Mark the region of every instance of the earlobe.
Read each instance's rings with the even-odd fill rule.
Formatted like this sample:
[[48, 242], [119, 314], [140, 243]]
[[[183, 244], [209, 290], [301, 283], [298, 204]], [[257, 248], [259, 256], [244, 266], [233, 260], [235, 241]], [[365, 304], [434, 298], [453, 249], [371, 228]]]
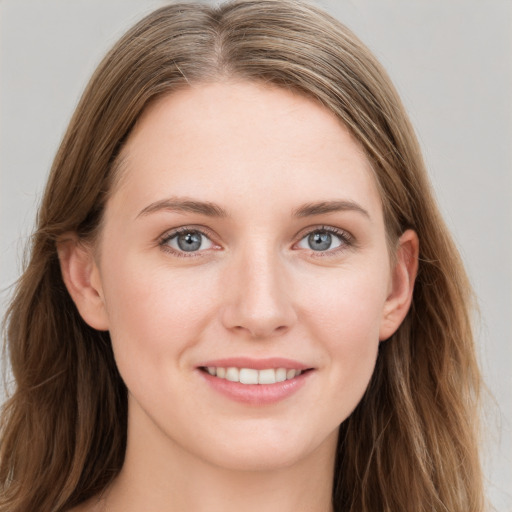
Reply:
[[75, 233], [65, 235], [57, 245], [58, 254], [63, 280], [81, 316], [86, 323], [97, 330], [109, 330], [108, 318], [105, 306], [100, 273], [91, 248], [79, 240]]
[[398, 328], [406, 316], [412, 301], [414, 286], [418, 268], [419, 248], [419, 241], [416, 233], [412, 230], [408, 230], [403, 233], [399, 240], [395, 260], [391, 278], [391, 289], [386, 301], [384, 308], [380, 331], [380, 342], [388, 339]]

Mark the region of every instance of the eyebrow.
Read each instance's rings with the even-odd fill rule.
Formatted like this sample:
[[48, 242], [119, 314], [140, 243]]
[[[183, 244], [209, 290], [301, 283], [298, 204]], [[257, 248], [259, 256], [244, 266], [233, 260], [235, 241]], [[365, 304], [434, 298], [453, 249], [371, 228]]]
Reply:
[[340, 200], [334, 200], [332, 201], [323, 201], [311, 203], [308, 203], [293, 211], [293, 215], [299, 218], [346, 211], [354, 211], [360, 213], [369, 219], [371, 218], [367, 210], [358, 204], [352, 201]]
[[227, 212], [221, 207], [212, 202], [204, 201], [199, 201], [181, 198], [169, 198], [153, 202], [138, 213], [137, 218], [148, 215], [155, 212], [162, 211], [169, 211], [191, 213], [196, 213], [210, 217], [228, 217]]
[[[229, 217], [227, 211], [220, 206], [212, 202], [195, 200], [184, 198], [167, 198], [152, 203], [139, 212], [136, 218], [160, 211], [171, 211], [181, 213], [195, 213], [211, 217], [224, 218]], [[368, 211], [358, 204], [352, 201], [342, 200], [335, 200], [331, 201], [322, 201], [304, 204], [292, 212], [292, 216], [300, 218], [345, 211], [354, 211], [360, 213], [370, 219]]]

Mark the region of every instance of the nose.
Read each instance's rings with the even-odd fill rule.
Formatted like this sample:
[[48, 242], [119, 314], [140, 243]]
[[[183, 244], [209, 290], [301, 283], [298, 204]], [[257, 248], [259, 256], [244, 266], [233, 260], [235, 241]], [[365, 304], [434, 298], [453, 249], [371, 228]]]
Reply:
[[263, 339], [286, 333], [298, 319], [291, 298], [292, 291], [290, 281], [278, 255], [268, 251], [264, 253], [260, 251], [256, 253], [242, 255], [229, 269], [224, 284], [224, 308], [222, 312], [222, 322], [228, 330], [249, 336], [255, 339]]

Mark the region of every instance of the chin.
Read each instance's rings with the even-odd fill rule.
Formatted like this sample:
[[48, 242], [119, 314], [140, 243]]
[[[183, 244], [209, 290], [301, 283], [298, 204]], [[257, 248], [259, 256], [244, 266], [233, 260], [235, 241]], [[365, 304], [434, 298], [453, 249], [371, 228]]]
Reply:
[[212, 464], [226, 470], [242, 472], [278, 471], [294, 465], [307, 456], [307, 454], [301, 453], [299, 449], [292, 452], [289, 451], [285, 453], [280, 451], [277, 453], [273, 447], [265, 448], [260, 446], [253, 450], [245, 450], [235, 451], [231, 449], [227, 450], [217, 457], [212, 460]]
[[216, 446], [215, 451], [208, 450], [208, 454], [203, 452], [203, 457], [213, 465], [223, 468], [227, 470], [252, 472], [265, 471], [278, 471], [307, 461], [311, 458], [324, 454], [334, 454], [339, 430], [337, 429], [325, 438], [320, 439], [311, 439], [311, 437], [294, 436], [291, 431], [279, 436], [266, 436], [256, 435], [252, 432], [248, 431], [243, 438], [233, 436], [224, 438], [232, 440], [228, 443], [224, 440], [209, 443], [209, 447]]

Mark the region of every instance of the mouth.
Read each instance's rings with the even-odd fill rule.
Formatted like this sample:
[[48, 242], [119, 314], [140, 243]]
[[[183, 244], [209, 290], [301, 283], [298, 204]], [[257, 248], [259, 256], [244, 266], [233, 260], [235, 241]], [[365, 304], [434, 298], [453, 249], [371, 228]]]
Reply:
[[198, 369], [214, 377], [232, 382], [248, 385], [266, 385], [280, 383], [294, 379], [304, 373], [311, 371], [312, 368], [303, 369], [283, 368], [285, 367], [259, 369], [228, 366], [230, 367], [214, 366], [203, 366]]
[[231, 357], [229, 358], [204, 361], [196, 368], [206, 384], [215, 392], [220, 394], [229, 399], [250, 406], [264, 406], [278, 403], [298, 393], [300, 389], [309, 388], [308, 382], [314, 382], [314, 368], [295, 360], [279, 357], [272, 357], [260, 359], [241, 357]]

